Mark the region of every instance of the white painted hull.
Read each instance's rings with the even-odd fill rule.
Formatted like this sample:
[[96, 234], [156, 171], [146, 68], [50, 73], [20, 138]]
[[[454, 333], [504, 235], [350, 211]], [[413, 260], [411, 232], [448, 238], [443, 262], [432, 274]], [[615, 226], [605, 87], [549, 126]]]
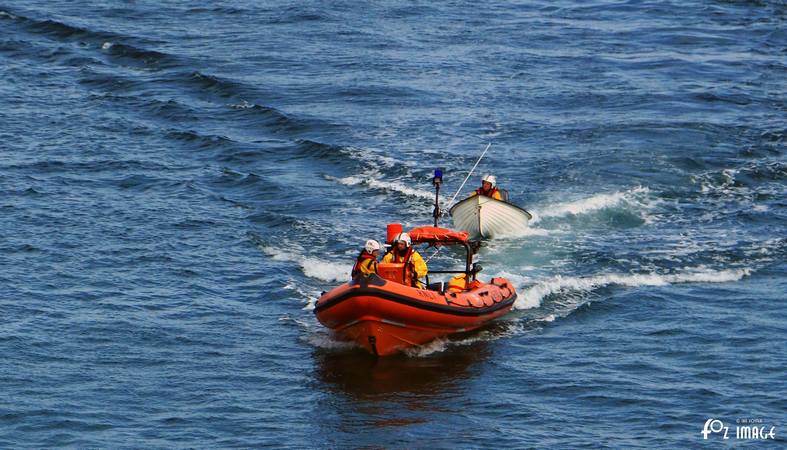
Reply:
[[528, 222], [532, 217], [527, 211], [512, 204], [496, 200], [485, 196], [475, 195], [459, 202], [449, 210], [454, 223], [454, 228], [461, 231], [466, 231], [474, 238], [491, 238], [504, 235], [515, 235], [524, 231], [528, 227]]

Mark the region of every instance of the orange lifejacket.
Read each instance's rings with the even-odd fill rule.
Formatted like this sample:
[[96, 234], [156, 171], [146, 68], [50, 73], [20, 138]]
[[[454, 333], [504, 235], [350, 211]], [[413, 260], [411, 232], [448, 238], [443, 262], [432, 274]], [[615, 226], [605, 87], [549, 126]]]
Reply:
[[[499, 194], [497, 187], [493, 187], [488, 193], [484, 193], [483, 189], [481, 188], [476, 189], [476, 194], [481, 195], [487, 196], [488, 197], [495, 198], [495, 194]], [[497, 195], [501, 198], [503, 197], [499, 195]]]
[[[412, 246], [409, 246], [404, 256], [401, 256], [396, 248], [391, 249], [390, 253], [392, 256], [392, 260], [389, 264], [395, 264], [395, 267], [401, 267], [401, 277], [397, 281], [408, 286], [418, 287], [419, 283], [416, 274], [415, 277], [410, 263], [414, 250]], [[385, 263], [385, 258], [382, 259]]]
[[375, 273], [377, 272], [377, 262], [375, 257], [364, 249], [359, 255], [352, 269], [351, 274], [351, 278], [354, 278], [360, 274], [368, 275], [362, 270], [362, 266], [365, 262], [369, 260], [373, 260], [368, 269]]
[[403, 263], [393, 263], [381, 262], [377, 267], [377, 272], [380, 277], [384, 279], [408, 286], [412, 286], [412, 272], [408, 265]]

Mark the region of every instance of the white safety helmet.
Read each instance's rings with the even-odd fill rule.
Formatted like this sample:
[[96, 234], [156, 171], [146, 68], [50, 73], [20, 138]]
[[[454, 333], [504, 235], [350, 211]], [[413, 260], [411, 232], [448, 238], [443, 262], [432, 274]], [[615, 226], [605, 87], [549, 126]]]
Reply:
[[377, 250], [381, 250], [382, 246], [381, 245], [378, 241], [371, 239], [366, 242], [364, 249], [366, 250], [366, 252], [371, 254], [372, 253]]
[[409, 245], [410, 247], [412, 242], [410, 237], [408, 233], [404, 232], [402, 232], [397, 235], [394, 239], [394, 243], [403, 242], [409, 247]]
[[494, 175], [488, 174], [482, 178], [482, 182], [490, 182], [493, 189], [496, 185], [496, 178]]

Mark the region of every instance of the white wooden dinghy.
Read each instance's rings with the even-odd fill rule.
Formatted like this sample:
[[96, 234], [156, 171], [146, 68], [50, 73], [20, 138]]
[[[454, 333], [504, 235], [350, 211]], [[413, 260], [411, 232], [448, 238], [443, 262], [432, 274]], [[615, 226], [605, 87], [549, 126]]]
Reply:
[[513, 204], [480, 195], [474, 195], [459, 202], [452, 207], [449, 212], [452, 217], [455, 229], [468, 232], [472, 238], [490, 238], [503, 235], [514, 235], [526, 229], [532, 216], [528, 211]]

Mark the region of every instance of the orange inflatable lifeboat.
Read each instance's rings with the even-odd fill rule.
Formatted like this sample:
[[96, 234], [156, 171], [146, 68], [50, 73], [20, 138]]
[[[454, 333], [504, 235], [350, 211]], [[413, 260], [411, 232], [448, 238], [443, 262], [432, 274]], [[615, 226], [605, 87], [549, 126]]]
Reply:
[[428, 290], [411, 287], [411, 274], [405, 264], [379, 263], [378, 274], [367, 277], [362, 275], [322, 295], [317, 302], [314, 311], [318, 320], [327, 327], [335, 331], [340, 338], [353, 340], [372, 353], [380, 356], [392, 354], [408, 347], [421, 345], [444, 335], [473, 330], [509, 312], [516, 298], [515, 288], [505, 278], [492, 278], [487, 284], [475, 278], [481, 266], [472, 263], [472, 255], [476, 249], [466, 233], [438, 227], [420, 227], [409, 231], [413, 245], [427, 243], [432, 246], [451, 245], [464, 246], [467, 251], [467, 258], [464, 270], [432, 270], [429, 274], [464, 274], [467, 280], [473, 280], [464, 291], [445, 291], [441, 283], [430, 285]]

